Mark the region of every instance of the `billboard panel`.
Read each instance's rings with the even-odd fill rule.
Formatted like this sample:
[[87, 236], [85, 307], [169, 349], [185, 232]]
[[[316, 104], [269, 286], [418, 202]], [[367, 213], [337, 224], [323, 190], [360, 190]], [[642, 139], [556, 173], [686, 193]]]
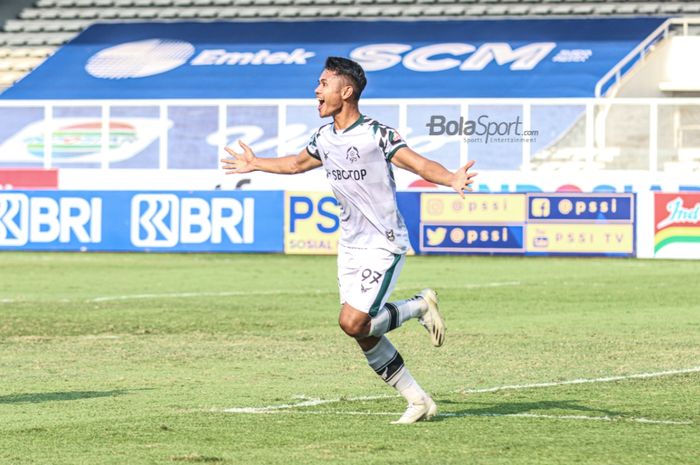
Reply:
[[604, 19], [522, 19], [427, 21], [270, 21], [154, 22], [98, 24], [89, 27], [19, 82], [5, 91], [1, 97], [15, 99], [110, 99], [118, 95], [121, 99], [186, 98], [313, 98], [313, 90], [327, 56], [350, 57], [361, 63], [367, 72], [369, 85], [363, 94], [366, 98], [506, 97], [592, 97], [597, 82], [662, 23], [666, 18], [613, 18]]
[[54, 189], [58, 188], [58, 170], [54, 169], [23, 168], [9, 169], [4, 169], [0, 168], [0, 190], [21, 189]]
[[634, 233], [634, 226], [630, 224], [558, 223], [556, 224], [527, 224], [527, 251], [531, 254], [548, 254], [552, 253], [584, 255], [593, 254], [622, 254], [633, 255], [635, 242]]
[[527, 213], [527, 203], [525, 194], [468, 194], [463, 199], [455, 193], [422, 193], [421, 198], [420, 223], [420, 252], [428, 253], [524, 253], [524, 229]]
[[635, 194], [570, 194], [560, 193], [546, 194], [528, 193], [528, 216], [526, 232], [526, 253], [532, 255], [555, 254], [580, 255], [604, 255], [633, 256], [636, 251], [636, 241]]
[[492, 194], [470, 193], [463, 200], [457, 194], [423, 193], [421, 197], [420, 251], [426, 253], [497, 253], [536, 255], [551, 254], [582, 255], [619, 255], [630, 256], [635, 253], [635, 207], [633, 194]]
[[654, 198], [654, 256], [658, 258], [700, 258], [700, 193], [655, 193]]
[[282, 232], [283, 224], [283, 192], [144, 192], [18, 191], [0, 192], [0, 250], [82, 250], [101, 251], [232, 252], [283, 252]]
[[340, 231], [340, 205], [331, 193], [323, 192], [285, 192], [284, 243], [284, 252], [288, 254], [312, 254], [316, 255], [323, 254], [337, 254]]

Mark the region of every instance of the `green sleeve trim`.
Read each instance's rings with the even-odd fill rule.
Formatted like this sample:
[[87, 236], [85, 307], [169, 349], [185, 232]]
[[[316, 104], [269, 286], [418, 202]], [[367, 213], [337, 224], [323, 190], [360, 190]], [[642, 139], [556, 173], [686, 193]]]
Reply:
[[397, 151], [402, 148], [407, 147], [407, 145], [406, 143], [402, 143], [397, 146], [387, 155], [386, 156], [386, 160], [389, 161], [390, 161]]
[[306, 146], [306, 150], [309, 155], [313, 158], [318, 159], [316, 160], [322, 161], [318, 151], [313, 152], [307, 147]]

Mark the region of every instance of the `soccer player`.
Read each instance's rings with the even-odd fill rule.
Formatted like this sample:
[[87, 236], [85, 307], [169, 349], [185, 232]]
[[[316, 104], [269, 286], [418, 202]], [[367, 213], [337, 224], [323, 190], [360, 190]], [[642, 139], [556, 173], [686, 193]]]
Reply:
[[427, 288], [411, 299], [395, 302], [387, 302], [403, 266], [409, 246], [407, 229], [397, 207], [392, 164], [412, 172], [431, 182], [450, 187], [463, 196], [463, 191], [470, 191], [475, 173], [469, 171], [474, 162], [470, 162], [453, 172], [411, 150], [395, 130], [360, 113], [359, 98], [366, 84], [365, 73], [359, 64], [346, 58], [328, 57], [315, 90], [320, 118], [332, 117], [333, 121], [319, 128], [300, 154], [276, 158], [258, 158], [243, 141], [238, 142], [244, 152], [238, 153], [226, 146], [229, 157], [221, 160], [226, 174], [243, 173], [255, 171], [284, 174], [301, 173], [322, 166], [341, 209], [341, 235], [338, 247], [338, 278], [341, 306], [338, 324], [346, 334], [355, 339], [363, 351], [371, 368], [388, 384], [396, 389], [408, 402], [408, 409], [394, 424], [407, 424], [430, 419], [438, 413], [436, 404], [414, 379], [404, 364], [403, 359], [385, 335], [415, 317], [429, 332], [433, 346], [442, 346], [445, 336], [445, 322], [438, 308], [438, 297], [433, 290]]

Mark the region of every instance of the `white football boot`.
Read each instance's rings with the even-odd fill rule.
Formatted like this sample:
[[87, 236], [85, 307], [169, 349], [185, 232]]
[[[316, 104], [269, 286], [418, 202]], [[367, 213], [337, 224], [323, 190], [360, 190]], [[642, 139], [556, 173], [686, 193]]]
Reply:
[[438, 297], [436, 292], [431, 289], [423, 289], [417, 296], [425, 300], [428, 308], [419, 319], [419, 323], [426, 328], [430, 335], [432, 344], [436, 347], [439, 347], [443, 345], [445, 338], [446, 327], [444, 319], [439, 311], [438, 304]]
[[411, 424], [420, 421], [428, 421], [434, 417], [437, 413], [437, 406], [433, 400], [428, 396], [423, 398], [423, 403], [413, 403], [409, 404], [407, 409], [404, 413], [398, 420], [391, 422], [393, 424]]

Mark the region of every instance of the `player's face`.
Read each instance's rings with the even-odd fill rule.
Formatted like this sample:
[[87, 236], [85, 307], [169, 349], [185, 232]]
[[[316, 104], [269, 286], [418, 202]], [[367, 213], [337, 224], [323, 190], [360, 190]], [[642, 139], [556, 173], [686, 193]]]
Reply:
[[319, 102], [318, 107], [319, 114], [321, 118], [335, 115], [341, 111], [343, 104], [342, 92], [344, 87], [347, 87], [347, 84], [343, 78], [332, 71], [324, 70], [319, 78], [319, 84], [315, 90], [315, 95]]

